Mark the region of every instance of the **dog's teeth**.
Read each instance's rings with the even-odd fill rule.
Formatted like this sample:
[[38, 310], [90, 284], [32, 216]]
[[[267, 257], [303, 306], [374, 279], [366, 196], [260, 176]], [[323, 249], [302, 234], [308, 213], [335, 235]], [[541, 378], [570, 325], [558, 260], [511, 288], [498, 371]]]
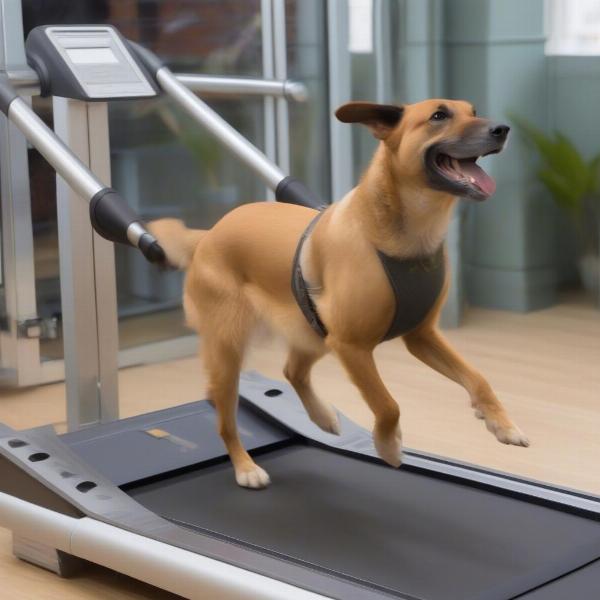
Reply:
[[470, 184], [471, 183], [475, 183], [475, 178], [473, 177], [469, 177]]

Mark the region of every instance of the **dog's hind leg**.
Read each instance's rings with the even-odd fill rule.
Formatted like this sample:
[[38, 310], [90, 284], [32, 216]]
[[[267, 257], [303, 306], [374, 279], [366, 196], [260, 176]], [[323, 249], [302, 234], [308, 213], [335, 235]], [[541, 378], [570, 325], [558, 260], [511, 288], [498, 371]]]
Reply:
[[518, 427], [514, 424], [489, 384], [481, 374], [467, 363], [450, 345], [436, 328], [430, 327], [414, 331], [404, 337], [405, 344], [410, 352], [420, 360], [435, 370], [464, 387], [470, 395], [471, 403], [477, 417], [484, 420], [487, 428], [502, 443], [520, 446], [529, 446], [529, 440]]
[[254, 316], [251, 309], [247, 307], [242, 299], [231, 299], [218, 304], [218, 319], [211, 315], [210, 324], [204, 327], [203, 355], [209, 382], [209, 396], [217, 412], [218, 422], [218, 429], [233, 464], [236, 480], [240, 486], [257, 489], [266, 487], [270, 481], [268, 474], [254, 462], [243, 446], [239, 436], [236, 419], [237, 414], [239, 377], [246, 343], [254, 322]]
[[284, 370], [284, 374], [294, 388], [301, 400], [311, 420], [322, 429], [327, 432], [339, 435], [340, 431], [339, 418], [335, 409], [331, 404], [320, 399], [314, 391], [310, 377], [312, 367], [325, 353], [325, 348], [321, 351], [309, 352], [292, 347], [289, 352], [288, 358]]

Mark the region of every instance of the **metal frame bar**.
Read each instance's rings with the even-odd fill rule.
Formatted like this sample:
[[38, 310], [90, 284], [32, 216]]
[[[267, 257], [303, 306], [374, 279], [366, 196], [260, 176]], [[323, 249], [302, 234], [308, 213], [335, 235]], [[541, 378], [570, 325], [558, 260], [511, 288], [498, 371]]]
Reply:
[[[262, 37], [262, 63], [263, 76], [267, 78], [275, 78], [274, 58], [273, 35], [273, 17], [272, 4], [273, 0], [261, 0], [261, 15], [262, 25], [261, 29]], [[264, 122], [264, 142], [265, 155], [274, 163], [277, 159], [277, 146], [276, 125], [275, 98], [272, 96], [268, 96], [263, 99]], [[266, 196], [268, 201], [275, 201], [275, 196], [273, 191], [267, 184], [266, 189]]]
[[[34, 262], [34, 247], [31, 210], [27, 142], [15, 126], [1, 113], [0, 118], [0, 175], [2, 206], [2, 238], [1, 242], [3, 271], [2, 285], [4, 289], [7, 329], [0, 331], [0, 354], [3, 382], [13, 385], [31, 385], [37, 383], [40, 369], [39, 350], [39, 338], [20, 337], [18, 323], [24, 320], [37, 318], [37, 310]], [[26, 75], [30, 71], [26, 62], [20, 4], [9, 0], [0, 0], [0, 71]]]
[[[119, 350], [118, 355], [118, 368], [123, 368], [145, 364], [155, 363], [193, 356], [197, 351], [199, 341], [197, 335], [186, 335], [178, 337], [139, 345]], [[65, 377], [65, 362], [62, 358], [43, 361], [40, 368], [41, 373], [36, 383], [50, 383], [64, 381]]]
[[15, 98], [9, 107], [8, 114], [10, 119], [57, 171], [62, 173], [68, 185], [83, 197], [83, 202], [87, 205], [88, 199], [92, 198], [95, 194], [107, 186], [99, 181], [86, 167], [83, 161], [75, 157], [71, 148], [66, 144], [59, 144], [49, 128], [38, 116], [33, 113], [27, 103], [21, 98]]
[[[90, 222], [88, 204], [73, 188], [72, 182], [57, 176], [57, 215], [59, 234], [60, 277], [66, 383], [68, 429], [73, 430], [118, 418], [118, 330], [114, 246], [94, 232]], [[89, 104], [75, 100], [54, 97], [53, 102], [55, 132], [81, 161], [106, 181], [110, 181], [110, 157], [108, 133], [108, 115], [106, 103]], [[84, 187], [78, 187], [88, 195], [93, 191]]]
[[[284, 81], [287, 77], [287, 52], [286, 29], [285, 0], [272, 0], [273, 44], [274, 74], [277, 79]], [[285, 98], [280, 97], [275, 100], [276, 135], [277, 143], [277, 157], [276, 161], [283, 172], [290, 174], [290, 150], [288, 105]]]
[[210, 94], [239, 96], [244, 95], [266, 96], [294, 100], [300, 102], [306, 101], [307, 95], [306, 87], [302, 83], [286, 79], [270, 79], [268, 73], [270, 69], [266, 68], [264, 72], [265, 78], [224, 77], [194, 74], [174, 73], [178, 80], [192, 91], [204, 95]]
[[[218, 76], [190, 73], [174, 73], [178, 80], [195, 93], [206, 95], [214, 94], [239, 96], [243, 95], [277, 97], [302, 102], [307, 101], [307, 90], [305, 85], [301, 82], [288, 79], [276, 79], [267, 74], [273, 69], [264, 68], [264, 78], [233, 77]], [[23, 96], [39, 95], [40, 91], [39, 78], [33, 69], [28, 68], [7, 70], [6, 74], [14, 88]], [[269, 3], [273, 0], [262, 0]]]
[[5, 73], [14, 89], [22, 96], [32, 96], [40, 94], [40, 87], [39, 78], [36, 72], [28, 67], [21, 69], [11, 69], [6, 71]]
[[375, 68], [376, 101], [380, 103], [386, 103], [391, 101], [393, 76], [392, 75], [391, 52], [391, 22], [390, 13], [392, 9], [391, 3], [381, 0], [373, 0], [373, 44]]
[[[351, 82], [350, 61], [348, 49], [348, 3], [344, 0], [327, 0], [328, 73], [329, 112], [332, 116], [338, 106], [351, 99]], [[331, 117], [330, 125], [331, 197], [333, 201], [341, 200], [345, 194], [351, 190], [354, 184], [351, 128]]]

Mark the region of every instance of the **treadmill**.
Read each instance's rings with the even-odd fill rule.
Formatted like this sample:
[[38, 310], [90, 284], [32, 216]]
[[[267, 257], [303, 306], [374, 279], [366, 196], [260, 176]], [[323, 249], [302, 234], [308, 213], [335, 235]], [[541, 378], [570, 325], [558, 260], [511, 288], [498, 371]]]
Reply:
[[[235, 486], [231, 465], [217, 432], [214, 408], [205, 400], [118, 421], [105, 344], [114, 343], [110, 336], [97, 337], [99, 367], [90, 387], [76, 355], [81, 315], [77, 301], [64, 314], [69, 432], [58, 436], [51, 426], [19, 431], [0, 424], [0, 525], [13, 530], [15, 555], [66, 576], [89, 560], [188, 598], [316, 600], [323, 597], [344, 600], [406, 599], [411, 600], [553, 600], [598, 598], [600, 594], [600, 498], [407, 449], [401, 469], [391, 469], [378, 458], [369, 432], [342, 416], [340, 437], [320, 431], [309, 419], [290, 385], [247, 372], [240, 379], [239, 428], [244, 445], [268, 469], [274, 483], [266, 490], [252, 491]], [[223, 143], [274, 190], [277, 200], [315, 206], [319, 203], [301, 183], [289, 177], [216, 114], [151, 52], [123, 38], [113, 27], [103, 26], [46, 26], [33, 29], [26, 41], [29, 88], [59, 98], [55, 106], [69, 123], [69, 112], [109, 100], [151, 97], [164, 92]], [[34, 114], [15, 89], [16, 75], [0, 74], [0, 108], [61, 175], [60, 189], [79, 207], [88, 202], [97, 253], [117, 242], [137, 247], [152, 263], [164, 260], [162, 249], [116, 192], [90, 170], [99, 159], [84, 161]], [[96, 284], [96, 319], [107, 323], [101, 288]], [[60, 263], [72, 268], [65, 284], [76, 288], [76, 269], [63, 254]]]

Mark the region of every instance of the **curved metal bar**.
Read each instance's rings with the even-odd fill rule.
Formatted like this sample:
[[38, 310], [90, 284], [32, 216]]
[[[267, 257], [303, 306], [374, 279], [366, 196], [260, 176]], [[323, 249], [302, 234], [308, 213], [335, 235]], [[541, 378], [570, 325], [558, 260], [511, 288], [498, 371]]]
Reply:
[[296, 81], [233, 77], [226, 77], [181, 73], [174, 73], [175, 77], [183, 84], [191, 90], [197, 93], [208, 94], [272, 96], [288, 98], [300, 102], [305, 102], [308, 96], [306, 88], [302, 83]]
[[75, 191], [88, 201], [98, 192], [106, 187], [73, 153], [33, 111], [22, 98], [17, 97], [10, 104], [8, 111], [8, 117]]
[[163, 66], [156, 72], [156, 79], [163, 90], [182, 108], [193, 118], [200, 123], [224, 145], [228, 148], [244, 163], [254, 171], [274, 190], [285, 177], [284, 173], [257, 148], [222, 118], [178, 79], [167, 67]]

